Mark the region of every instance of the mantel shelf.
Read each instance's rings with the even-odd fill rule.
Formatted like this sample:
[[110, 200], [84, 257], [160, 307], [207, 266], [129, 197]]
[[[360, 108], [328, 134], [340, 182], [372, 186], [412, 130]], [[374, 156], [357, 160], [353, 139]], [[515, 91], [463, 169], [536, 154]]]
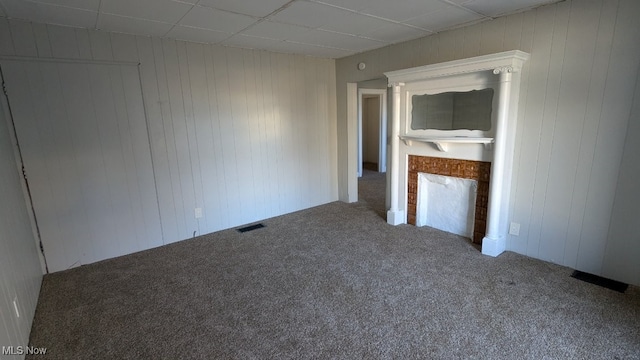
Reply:
[[437, 147], [439, 151], [446, 152], [448, 151], [448, 145], [452, 143], [475, 144], [483, 144], [487, 150], [491, 150], [491, 146], [494, 142], [494, 138], [478, 137], [468, 137], [458, 136], [450, 137], [428, 136], [417, 136], [399, 135], [400, 139], [404, 141], [407, 146], [411, 146], [413, 141], [428, 143], [432, 143]]

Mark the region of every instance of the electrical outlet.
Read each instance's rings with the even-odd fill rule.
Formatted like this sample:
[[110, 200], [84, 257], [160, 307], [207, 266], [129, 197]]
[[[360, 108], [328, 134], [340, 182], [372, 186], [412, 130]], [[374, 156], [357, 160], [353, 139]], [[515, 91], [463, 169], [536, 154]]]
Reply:
[[520, 229], [520, 225], [519, 223], [511, 222], [509, 230], [509, 234], [516, 236], [519, 236]]
[[203, 213], [202, 208], [195, 208], [195, 218], [198, 219], [203, 217]]
[[18, 300], [17, 296], [16, 296], [13, 301], [14, 308], [16, 315], [17, 318], [21, 317], [20, 316], [18, 305]]

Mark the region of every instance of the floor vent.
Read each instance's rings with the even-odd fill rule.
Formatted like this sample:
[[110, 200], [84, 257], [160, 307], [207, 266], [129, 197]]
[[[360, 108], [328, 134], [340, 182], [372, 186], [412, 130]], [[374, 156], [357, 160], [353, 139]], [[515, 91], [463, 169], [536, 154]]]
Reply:
[[237, 229], [237, 231], [242, 233], [266, 227], [261, 223], [257, 223], [259, 224], [256, 224], [240, 228]]
[[628, 284], [613, 280], [605, 278], [595, 275], [586, 273], [581, 271], [575, 270], [571, 275], [572, 277], [586, 282], [613, 290], [622, 293], [624, 293], [628, 287]]

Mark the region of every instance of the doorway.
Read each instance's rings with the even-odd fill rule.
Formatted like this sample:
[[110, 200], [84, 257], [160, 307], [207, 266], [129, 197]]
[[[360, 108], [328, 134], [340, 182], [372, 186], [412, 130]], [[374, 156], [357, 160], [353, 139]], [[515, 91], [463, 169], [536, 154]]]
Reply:
[[357, 160], [358, 172], [358, 177], [362, 177], [364, 168], [382, 173], [386, 172], [387, 134], [387, 106], [386, 89], [375, 89], [359, 88], [358, 93], [358, 155]]

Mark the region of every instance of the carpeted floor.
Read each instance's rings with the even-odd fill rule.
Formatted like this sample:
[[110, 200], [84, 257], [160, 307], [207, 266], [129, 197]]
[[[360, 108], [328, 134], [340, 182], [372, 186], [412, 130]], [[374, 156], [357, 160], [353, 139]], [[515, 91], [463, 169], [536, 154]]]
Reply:
[[482, 256], [466, 239], [440, 231], [407, 225], [389, 226], [384, 222], [384, 176], [368, 173], [361, 181], [361, 190], [383, 188], [378, 200], [368, 192], [355, 205], [337, 202], [263, 221], [267, 227], [245, 233], [227, 230], [186, 241], [45, 276], [31, 335], [31, 345], [48, 348], [45, 358], [68, 359], [228, 359], [392, 359], [636, 359], [640, 358], [640, 287], [631, 287], [623, 294], [570, 278], [570, 269], [507, 252], [496, 258]]

